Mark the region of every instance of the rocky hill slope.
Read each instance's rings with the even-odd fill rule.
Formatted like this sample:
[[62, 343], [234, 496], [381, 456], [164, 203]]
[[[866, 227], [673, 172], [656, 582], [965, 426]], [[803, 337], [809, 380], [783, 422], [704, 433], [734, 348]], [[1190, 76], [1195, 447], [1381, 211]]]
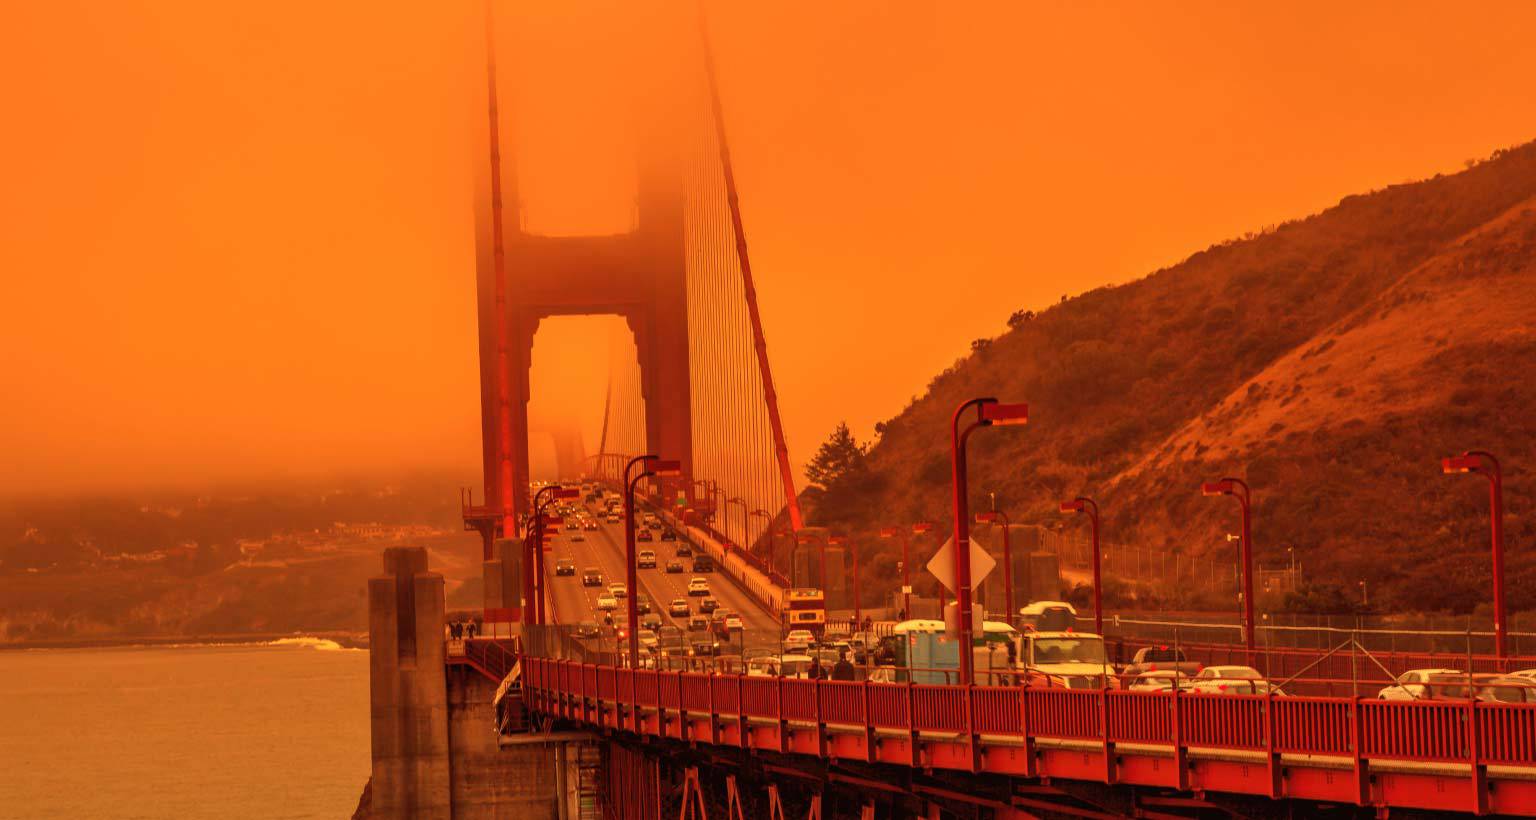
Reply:
[[[1247, 478], [1256, 496], [1254, 548], [1259, 566], [1285, 565], [1293, 546], [1311, 582], [1338, 597], [1365, 580], [1377, 608], [1471, 611], [1488, 601], [1487, 483], [1476, 477], [1440, 475], [1438, 458], [1470, 449], [1488, 449], [1503, 458], [1506, 474], [1506, 548], [1512, 609], [1536, 609], [1536, 490], [1529, 480], [1536, 428], [1536, 147], [1535, 143], [1500, 152], [1463, 172], [1349, 197], [1322, 213], [1218, 245], [1128, 285], [1097, 289], [1037, 314], [1018, 313], [1003, 336], [977, 342], [973, 353], [936, 377], [902, 413], [879, 426], [866, 473], [805, 497], [814, 521], [862, 541], [875, 588], [895, 583], [891, 544], [872, 537], [881, 525], [925, 519], [949, 521], [949, 420], [956, 404], [980, 394], [1031, 403], [1028, 428], [982, 432], [972, 444], [973, 506], [994, 497], [1015, 521], [1062, 527], [1055, 503], [1078, 494], [1093, 495], [1103, 507], [1106, 540], [1191, 557], [1228, 554], [1222, 534], [1236, 529], [1234, 503], [1200, 497], [1198, 483], [1228, 474]], [[1178, 602], [1177, 588], [1150, 593]]]

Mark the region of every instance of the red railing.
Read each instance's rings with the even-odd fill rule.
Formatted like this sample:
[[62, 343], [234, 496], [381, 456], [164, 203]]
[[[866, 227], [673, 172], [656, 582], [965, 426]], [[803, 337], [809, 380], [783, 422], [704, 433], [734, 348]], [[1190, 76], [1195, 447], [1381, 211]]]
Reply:
[[[803, 745], [806, 731], [823, 738], [841, 734], [880, 762], [962, 769], [998, 765], [1001, 773], [1034, 774], [1032, 755], [975, 756], [943, 749], [983, 749], [991, 736], [1008, 743], [1056, 740], [1102, 743], [1102, 750], [1073, 752], [1084, 761], [1097, 754], [1103, 778], [1130, 776], [1112, 774], [1123, 751], [1110, 748], [1117, 744], [1160, 746], [1182, 757], [1194, 750], [1221, 750], [1258, 755], [1260, 769], [1283, 753], [1332, 757], [1327, 767], [1352, 766], [1360, 776], [1376, 761], [1450, 764], [1473, 773], [1471, 781], [1486, 787], [1486, 765], [1520, 766], [1536, 777], [1536, 704], [1500, 704], [1459, 701], [1384, 701], [1371, 699], [991, 686], [974, 686], [818, 680], [679, 671], [628, 670], [531, 657], [523, 662], [529, 708], [610, 728], [745, 747], [813, 753], [829, 745]], [[1510, 802], [1496, 807], [1500, 812], [1536, 815], [1536, 802], [1509, 785], [1487, 791]], [[911, 732], [911, 740], [890, 744], [868, 740], [865, 731]], [[1298, 798], [1313, 780], [1291, 780], [1284, 794]], [[921, 759], [910, 748], [919, 741], [932, 747]], [[682, 714], [682, 726], [649, 713]], [[1459, 808], [1461, 803], [1419, 802], [1411, 805]], [[1319, 792], [1313, 799], [1339, 800], [1339, 792]], [[767, 731], [741, 731], [749, 720]], [[1274, 785], [1253, 792], [1281, 796]], [[1077, 765], [1067, 777], [1081, 777], [1087, 769]], [[1372, 800], [1366, 790], [1356, 800]], [[1253, 766], [1243, 763], [1244, 779]]]

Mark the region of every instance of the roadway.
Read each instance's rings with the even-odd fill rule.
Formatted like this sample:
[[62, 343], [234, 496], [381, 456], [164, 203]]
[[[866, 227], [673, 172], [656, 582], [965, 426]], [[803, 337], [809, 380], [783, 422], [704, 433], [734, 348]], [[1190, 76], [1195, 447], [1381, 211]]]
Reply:
[[[548, 595], [546, 606], [551, 608], [554, 620], [563, 625], [600, 621], [601, 612], [596, 607], [598, 595], [612, 583], [625, 583], [623, 522], [608, 524], [589, 506], [587, 511], [600, 522], [596, 531], [582, 531], [583, 541], [572, 540], [577, 533], [562, 527], [545, 556], [545, 566]], [[745, 622], [745, 647], [779, 647], [780, 627], [777, 618], [765, 612], [729, 578], [720, 572], [698, 574], [691, 571], [693, 559], [683, 559], [685, 572], [669, 574], [664, 569], [681, 541], [661, 541], [657, 532], [657, 540], [637, 543], [637, 550], [651, 549], [657, 553], [657, 568], [637, 570], [638, 591], [650, 597], [654, 612], [664, 624], [670, 623], [686, 631], [687, 618], [670, 616], [667, 605], [677, 597], [689, 601], [691, 613], [697, 614], [701, 598], [686, 595], [687, 581], [696, 576], [708, 579], [711, 594], [722, 608], [736, 612]], [[600, 570], [604, 578], [602, 587], [586, 587], [581, 584], [582, 574], [588, 567]], [[555, 565], [560, 558], [572, 558], [578, 572], [573, 576], [555, 576]], [[620, 608], [614, 611], [615, 621], [622, 626], [627, 611], [622, 601]], [[734, 640], [725, 650], [741, 648]]]

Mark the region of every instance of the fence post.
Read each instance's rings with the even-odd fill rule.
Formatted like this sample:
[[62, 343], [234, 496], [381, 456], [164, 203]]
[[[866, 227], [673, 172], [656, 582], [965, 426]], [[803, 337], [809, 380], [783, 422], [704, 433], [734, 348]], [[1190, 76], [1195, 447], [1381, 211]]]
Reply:
[[907, 706], [906, 719], [909, 736], [911, 763], [912, 768], [921, 768], [920, 738], [916, 723], [915, 697], [911, 675], [909, 670], [906, 685]]
[[877, 740], [873, 720], [871, 705], [871, 684], [866, 675], [865, 679], [860, 682], [861, 691], [863, 702], [863, 714], [865, 733], [865, 756], [867, 764], [876, 762]]
[[1364, 737], [1362, 704], [1360, 698], [1351, 698], [1351, 749], [1354, 768], [1354, 794], [1357, 805], [1363, 806], [1370, 804], [1370, 784], [1369, 761], [1363, 754], [1362, 746]]
[[1266, 746], [1266, 763], [1268, 768], [1270, 796], [1274, 800], [1281, 797], [1283, 790], [1283, 768], [1281, 764], [1281, 756], [1277, 749], [1277, 724], [1275, 692], [1273, 686], [1267, 686], [1266, 697], [1264, 702]]

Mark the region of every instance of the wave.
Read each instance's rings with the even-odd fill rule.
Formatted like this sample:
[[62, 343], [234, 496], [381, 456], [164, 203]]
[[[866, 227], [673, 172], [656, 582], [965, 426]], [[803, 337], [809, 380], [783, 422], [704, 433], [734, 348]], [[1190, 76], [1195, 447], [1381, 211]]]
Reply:
[[290, 646], [304, 648], [309, 648], [322, 651], [365, 651], [356, 647], [346, 647], [334, 640], [330, 639], [311, 636], [296, 636], [298, 637], [284, 638], [262, 642], [261, 645], [270, 646]]

